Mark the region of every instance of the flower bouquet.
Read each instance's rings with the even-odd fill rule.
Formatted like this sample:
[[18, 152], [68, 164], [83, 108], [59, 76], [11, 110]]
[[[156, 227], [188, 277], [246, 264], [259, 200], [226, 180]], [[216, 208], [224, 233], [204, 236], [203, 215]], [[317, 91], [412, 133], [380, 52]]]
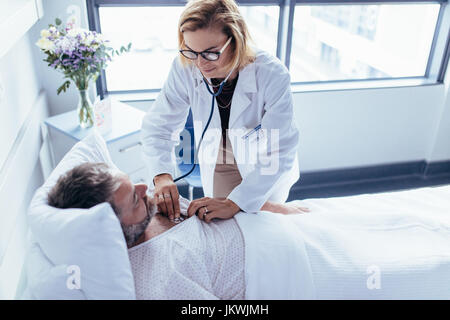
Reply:
[[131, 44], [130, 42], [127, 47], [122, 46], [119, 51], [107, 46], [108, 41], [103, 38], [102, 34], [92, 31], [75, 27], [73, 23], [67, 23], [66, 27], [61, 27], [61, 19], [56, 19], [54, 25], [50, 24], [48, 29], [42, 30], [40, 34], [41, 38], [35, 44], [48, 56], [44, 60], [51, 67], [62, 72], [67, 80], [57, 89], [57, 94], [67, 90], [72, 80], [79, 90], [79, 101], [77, 110], [79, 118], [79, 123], [82, 128], [87, 128], [93, 126], [94, 122], [94, 115], [93, 106], [88, 96], [87, 90], [91, 80], [96, 80], [102, 70], [107, 67], [107, 63], [111, 61], [114, 55], [119, 55], [124, 52], [130, 52]]

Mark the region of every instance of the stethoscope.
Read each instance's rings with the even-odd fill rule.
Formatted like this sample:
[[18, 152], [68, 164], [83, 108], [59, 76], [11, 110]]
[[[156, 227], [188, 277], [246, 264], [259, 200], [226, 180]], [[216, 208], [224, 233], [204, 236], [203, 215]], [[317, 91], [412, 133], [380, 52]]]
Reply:
[[[194, 162], [190, 170], [185, 174], [173, 180], [175, 182], [176, 182], [186, 177], [192, 173], [196, 166], [198, 161], [198, 155], [199, 149], [203, 140], [204, 135], [207, 130], [211, 120], [214, 110], [214, 106], [215, 98], [219, 95], [220, 95], [226, 82], [231, 75], [234, 69], [233, 67], [225, 79], [218, 85], [214, 85], [208, 82], [208, 81], [202, 74], [205, 85], [208, 91], [212, 96], [212, 100], [210, 114], [206, 125], [203, 131], [197, 147], [194, 154]], [[211, 90], [210, 86], [215, 87], [220, 86], [216, 94], [213, 90]]]

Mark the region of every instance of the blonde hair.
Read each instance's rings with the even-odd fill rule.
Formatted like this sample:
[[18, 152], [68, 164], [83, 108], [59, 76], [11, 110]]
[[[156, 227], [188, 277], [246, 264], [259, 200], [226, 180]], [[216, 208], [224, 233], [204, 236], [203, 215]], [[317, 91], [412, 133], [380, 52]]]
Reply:
[[[180, 50], [184, 40], [183, 31], [195, 31], [199, 29], [211, 28], [220, 28], [223, 33], [232, 38], [230, 45], [232, 52], [232, 59], [224, 68], [230, 71], [233, 66], [238, 70], [240, 70], [250, 63], [255, 62], [255, 53], [251, 48], [249, 42], [253, 42], [248, 30], [247, 26], [234, 0], [191, 0], [186, 5], [180, 17], [178, 27], [178, 43]], [[181, 62], [185, 66], [193, 62], [180, 54]]]

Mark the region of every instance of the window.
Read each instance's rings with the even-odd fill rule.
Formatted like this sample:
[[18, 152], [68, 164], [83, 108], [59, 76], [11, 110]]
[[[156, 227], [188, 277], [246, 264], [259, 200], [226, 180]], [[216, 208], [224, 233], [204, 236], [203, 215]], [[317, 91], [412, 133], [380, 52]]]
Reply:
[[132, 41], [132, 48], [130, 52], [114, 58], [105, 71], [107, 88], [109, 92], [118, 91], [129, 91], [161, 88], [167, 76], [174, 57], [178, 54], [177, 29], [178, 19], [184, 7], [99, 7], [99, 14], [102, 32], [106, 38], [111, 40], [111, 45], [116, 48]]
[[257, 47], [266, 51], [276, 56], [277, 46], [277, 38], [279, 15], [279, 6], [241, 6], [240, 11], [246, 22], [250, 33]]
[[291, 78], [293, 82], [304, 82], [384, 78], [416, 77], [425, 75], [439, 11], [439, 4], [422, 4], [345, 5], [310, 6], [302, 5], [295, 8], [290, 66]]
[[[265, 50], [282, 60], [289, 69], [293, 83], [307, 83], [382, 79], [417, 78], [432, 79], [442, 82], [448, 61], [449, 49], [443, 43], [448, 36], [448, 30], [442, 30], [443, 4], [448, 0], [412, 0], [408, 1], [382, 0], [377, 2], [361, 0], [350, 1], [328, 0], [237, 0], [256, 47]], [[142, 92], [159, 91], [167, 77], [173, 59], [178, 55], [177, 38], [177, 26], [179, 17], [185, 4], [185, 0], [87, 0], [90, 27], [101, 31], [116, 48], [131, 41], [133, 45], [131, 52], [115, 58], [97, 82], [99, 93], [114, 92]]]
[[[115, 58], [109, 65], [105, 72], [106, 88], [110, 92], [160, 89], [168, 75], [172, 61], [178, 53], [177, 30], [178, 20], [183, 8], [181, 1], [179, 6], [142, 6], [138, 7], [114, 6], [100, 6], [98, 10], [101, 29], [106, 38], [111, 40], [111, 45], [117, 48], [132, 41], [132, 50], [128, 53]], [[252, 37], [257, 47], [276, 55], [277, 45], [277, 32], [279, 16], [279, 6], [269, 5], [267, 6], [242, 6], [240, 10], [246, 21]]]

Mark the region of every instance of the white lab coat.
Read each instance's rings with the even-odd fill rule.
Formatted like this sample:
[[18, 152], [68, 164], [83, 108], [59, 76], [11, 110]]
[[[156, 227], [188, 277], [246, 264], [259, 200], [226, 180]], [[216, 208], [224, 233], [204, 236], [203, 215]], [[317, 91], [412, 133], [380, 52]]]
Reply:
[[[297, 155], [299, 134], [294, 121], [292, 93], [290, 87], [290, 76], [286, 67], [276, 58], [263, 51], [257, 51], [255, 61], [239, 71], [239, 76], [233, 96], [229, 122], [229, 134], [234, 156], [243, 180], [227, 197], [235, 203], [245, 212], [257, 212], [267, 200], [283, 202], [287, 199], [290, 187], [299, 179], [299, 172]], [[191, 106], [193, 116], [195, 141], [197, 147], [210, 113], [212, 97], [205, 86], [203, 78], [197, 67], [193, 64], [183, 67], [177, 56], [173, 62], [169, 75], [159, 95], [148, 111], [142, 122], [142, 138], [144, 157], [151, 182], [155, 175], [168, 172], [176, 179], [174, 147], [180, 142], [179, 136], [184, 127]], [[220, 117], [216, 101], [212, 118], [199, 151], [199, 161], [204, 195], [212, 198], [214, 171], [222, 134]], [[251, 134], [246, 140], [241, 137], [260, 124], [263, 130]], [[267, 155], [260, 158], [255, 155]]]

